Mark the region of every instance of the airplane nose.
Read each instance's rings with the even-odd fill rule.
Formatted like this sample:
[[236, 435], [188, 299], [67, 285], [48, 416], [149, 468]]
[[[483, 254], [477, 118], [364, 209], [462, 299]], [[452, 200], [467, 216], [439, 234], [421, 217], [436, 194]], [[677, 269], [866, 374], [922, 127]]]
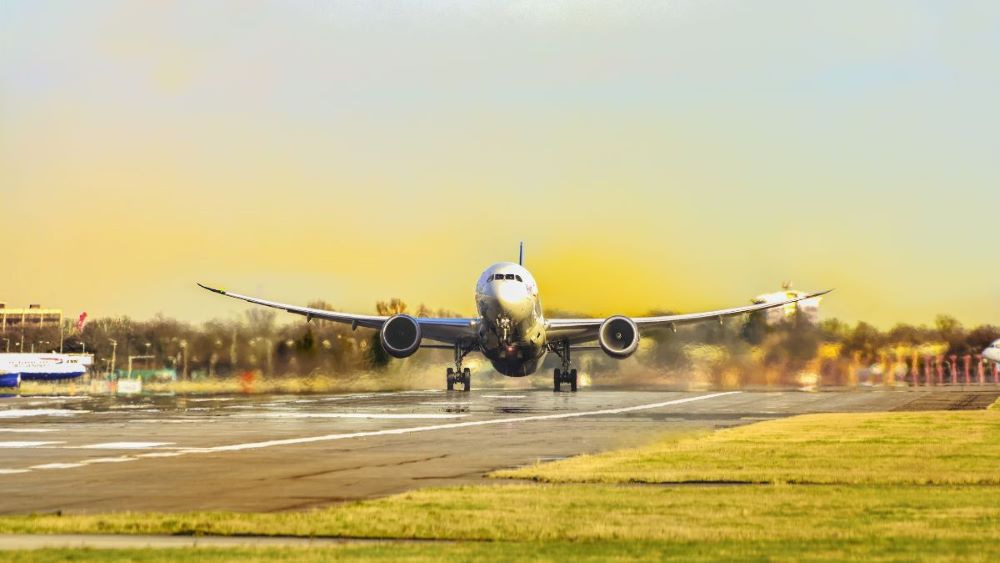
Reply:
[[532, 307], [531, 301], [526, 287], [522, 283], [512, 282], [500, 283], [496, 293], [496, 297], [499, 304], [513, 320], [520, 320], [526, 318], [530, 315]]

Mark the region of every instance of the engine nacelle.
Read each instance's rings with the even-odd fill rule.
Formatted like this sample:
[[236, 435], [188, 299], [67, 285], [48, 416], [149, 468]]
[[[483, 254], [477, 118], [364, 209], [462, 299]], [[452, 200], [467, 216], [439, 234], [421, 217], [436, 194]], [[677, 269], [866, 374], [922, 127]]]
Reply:
[[612, 357], [619, 359], [627, 358], [637, 350], [639, 341], [639, 331], [637, 325], [630, 318], [623, 316], [613, 316], [608, 318], [599, 326], [598, 339], [600, 346], [605, 353]]
[[4, 387], [8, 387], [13, 388], [19, 387], [21, 381], [21, 377], [20, 373], [0, 373], [0, 388]]
[[396, 358], [405, 358], [415, 353], [420, 346], [422, 335], [420, 326], [416, 319], [408, 315], [402, 314], [397, 314], [388, 319], [383, 325], [380, 331], [380, 342], [386, 353]]

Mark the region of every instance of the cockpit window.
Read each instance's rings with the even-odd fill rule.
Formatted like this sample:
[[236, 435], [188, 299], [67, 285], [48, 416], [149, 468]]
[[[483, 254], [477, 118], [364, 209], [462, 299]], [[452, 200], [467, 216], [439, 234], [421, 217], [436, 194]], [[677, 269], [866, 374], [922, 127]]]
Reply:
[[500, 280], [504, 279], [504, 276], [505, 275], [497, 273], [499, 274], [495, 274], [494, 279], [496, 280]]
[[521, 277], [522, 276], [516, 275], [515, 274], [515, 278], [518, 282], [522, 282], [523, 281]]
[[513, 274], [506, 274], [505, 278], [511, 280], [515, 279], [515, 275]]

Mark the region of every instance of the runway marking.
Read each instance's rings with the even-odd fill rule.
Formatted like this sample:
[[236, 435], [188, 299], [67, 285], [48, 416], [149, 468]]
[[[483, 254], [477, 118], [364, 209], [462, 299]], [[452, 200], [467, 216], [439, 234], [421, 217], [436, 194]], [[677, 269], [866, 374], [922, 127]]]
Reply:
[[84, 464], [89, 464], [112, 463], [117, 463], [133, 461], [137, 458], [133, 457], [127, 456], [120, 456], [118, 457], [113, 457], [95, 458], [87, 460], [79, 463]]
[[216, 397], [214, 398], [187, 398], [186, 400], [190, 402], [200, 402], [221, 401], [231, 401], [235, 399], [232, 397]]
[[31, 470], [27, 469], [0, 469], [0, 475], [28, 473]]
[[0, 432], [23, 433], [43, 433], [56, 432], [58, 429], [44, 428], [0, 428]]
[[265, 413], [258, 415], [239, 415], [237, 416], [248, 418], [288, 418], [292, 419], [319, 418], [369, 419], [451, 419], [464, 417], [466, 415], [454, 414], [422, 414], [418, 413], [408, 414], [378, 413], [310, 413], [288, 412], [286, 413]]
[[731, 391], [654, 403], [620, 408], [545, 415], [538, 415], [463, 422], [416, 427], [338, 434], [332, 434], [309, 437], [284, 439], [183, 450], [179, 453], [210, 453], [236, 451], [254, 449], [365, 437], [396, 435], [430, 431], [546, 420], [554, 420], [634, 412], [699, 401], [742, 393], [739, 391]]
[[174, 442], [110, 442], [108, 443], [102, 443], [79, 446], [77, 447], [84, 449], [145, 449], [163, 446], [172, 445]]
[[64, 469], [80, 467], [85, 465], [82, 463], [51, 463], [39, 465], [31, 466], [31, 469], [41, 469], [45, 470], [52, 469]]
[[486, 398], [508, 399], [521, 398], [526, 398], [526, 395], [481, 395], [481, 397]]
[[40, 409], [14, 409], [0, 410], [0, 418], [18, 418], [36, 416], [76, 416], [74, 415], [89, 413], [90, 411], [63, 409], [51, 409], [44, 408]]
[[[740, 391], [731, 391], [626, 407], [588, 411], [482, 420], [414, 427], [315, 436], [309, 437], [283, 439], [210, 447], [180, 449], [172, 452], [136, 454], [131, 456], [125, 455], [118, 458], [98, 458], [99, 460], [114, 459], [118, 461], [130, 461], [154, 457], [175, 457], [192, 454], [220, 453], [292, 445], [367, 437], [395, 435], [444, 430], [547, 420], [555, 420], [636, 412], [706, 400], [741, 393]], [[84, 466], [96, 460], [85, 460], [77, 463], [54, 463], [33, 466], [29, 469], [64, 469]]]
[[31, 448], [66, 443], [61, 441], [4, 441], [0, 443], [0, 448]]

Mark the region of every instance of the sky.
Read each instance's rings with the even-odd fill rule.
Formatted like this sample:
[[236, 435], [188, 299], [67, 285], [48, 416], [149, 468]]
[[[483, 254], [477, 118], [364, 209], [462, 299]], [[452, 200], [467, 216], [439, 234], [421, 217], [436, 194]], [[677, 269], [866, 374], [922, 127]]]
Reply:
[[929, 323], [942, 312], [969, 324], [1000, 323], [1000, 137], [1000, 3], [965, 1], [524, 1], [90, 1], [0, 0], [0, 241], [4, 263], [0, 299], [11, 307], [34, 303], [92, 315], [171, 316], [193, 321], [237, 315], [251, 306], [199, 290], [195, 281], [296, 304], [321, 298], [341, 310], [372, 313], [375, 301], [392, 297], [472, 315], [477, 275], [492, 262], [516, 259], [520, 240], [546, 307], [595, 315], [701, 310], [739, 305], [790, 280], [801, 290], [838, 289], [823, 301], [824, 315], [889, 327], [898, 322]]

